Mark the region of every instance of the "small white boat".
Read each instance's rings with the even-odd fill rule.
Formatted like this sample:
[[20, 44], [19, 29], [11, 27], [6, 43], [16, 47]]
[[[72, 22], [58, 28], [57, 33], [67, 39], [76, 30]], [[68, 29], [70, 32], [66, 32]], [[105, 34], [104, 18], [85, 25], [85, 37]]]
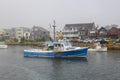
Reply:
[[0, 42], [0, 49], [5, 48], [9, 47], [3, 43], [5, 42]]
[[90, 52], [95, 51], [99, 51], [103, 52], [107, 51], [107, 47], [101, 47], [101, 45], [100, 44], [96, 44], [96, 47], [94, 48], [89, 48], [88, 50], [89, 52], [92, 51]]
[[9, 46], [5, 45], [0, 45], [0, 48], [7, 48]]

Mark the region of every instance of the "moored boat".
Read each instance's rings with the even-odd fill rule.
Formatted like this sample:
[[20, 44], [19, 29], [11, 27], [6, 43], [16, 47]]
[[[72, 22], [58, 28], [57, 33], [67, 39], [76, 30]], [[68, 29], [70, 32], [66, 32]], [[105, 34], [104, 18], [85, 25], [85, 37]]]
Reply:
[[88, 49], [89, 53], [91, 51], [98, 51], [103, 52], [107, 51], [107, 47], [101, 47], [101, 45], [100, 44], [96, 44], [96, 47], [94, 48], [90, 48]]
[[7, 48], [9, 46], [5, 45], [0, 45], [0, 48]]
[[0, 42], [0, 49], [5, 48], [9, 47], [5, 44], [3, 43], [5, 42]]
[[60, 41], [62, 42], [46, 42], [46, 46], [42, 49], [34, 49], [24, 50], [24, 56], [27, 57], [60, 57], [58, 58], [67, 57], [86, 57], [88, 52], [88, 48], [87, 47], [83, 47], [83, 48], [75, 46], [71, 46], [70, 42]]

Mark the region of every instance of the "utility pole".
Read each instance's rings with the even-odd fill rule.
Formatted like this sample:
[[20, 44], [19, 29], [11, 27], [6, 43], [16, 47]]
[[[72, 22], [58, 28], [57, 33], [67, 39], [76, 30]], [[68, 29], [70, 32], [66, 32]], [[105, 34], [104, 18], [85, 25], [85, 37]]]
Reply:
[[55, 24], [56, 24], [54, 19], [53, 24], [53, 31], [54, 41], [56, 41], [55, 36], [55, 26], [56, 28]]

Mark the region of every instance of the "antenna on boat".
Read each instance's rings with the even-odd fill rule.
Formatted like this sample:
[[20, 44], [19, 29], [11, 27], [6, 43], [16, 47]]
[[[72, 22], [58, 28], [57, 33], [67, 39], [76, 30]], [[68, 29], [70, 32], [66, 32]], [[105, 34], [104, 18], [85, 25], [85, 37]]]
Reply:
[[56, 24], [55, 26], [56, 23], [54, 19], [53, 23], [53, 27], [52, 25], [53, 29], [53, 33], [54, 41], [56, 41], [55, 36], [55, 30]]

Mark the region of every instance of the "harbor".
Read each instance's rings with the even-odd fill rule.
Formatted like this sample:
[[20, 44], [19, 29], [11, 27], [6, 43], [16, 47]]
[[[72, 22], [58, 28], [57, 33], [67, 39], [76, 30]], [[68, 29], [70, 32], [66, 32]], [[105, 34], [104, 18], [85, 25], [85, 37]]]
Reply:
[[[116, 80], [120, 79], [119, 77], [120, 73], [119, 71], [120, 67], [120, 55], [119, 51], [115, 50], [113, 50], [105, 52], [89, 52], [87, 57], [85, 58], [62, 58], [64, 59], [58, 58], [32, 58], [24, 57], [23, 54], [23, 50], [25, 49], [29, 49], [32, 47], [30, 46], [23, 46], [17, 45], [13, 46], [9, 45], [7, 49], [0, 49], [0, 79], [3, 80], [66, 80], [64, 79], [69, 80]], [[94, 74], [94, 78], [93, 76]]]
[[120, 0], [0, 0], [0, 80], [120, 80], [120, 22], [120, 9], [118, 9], [120, 4]]

